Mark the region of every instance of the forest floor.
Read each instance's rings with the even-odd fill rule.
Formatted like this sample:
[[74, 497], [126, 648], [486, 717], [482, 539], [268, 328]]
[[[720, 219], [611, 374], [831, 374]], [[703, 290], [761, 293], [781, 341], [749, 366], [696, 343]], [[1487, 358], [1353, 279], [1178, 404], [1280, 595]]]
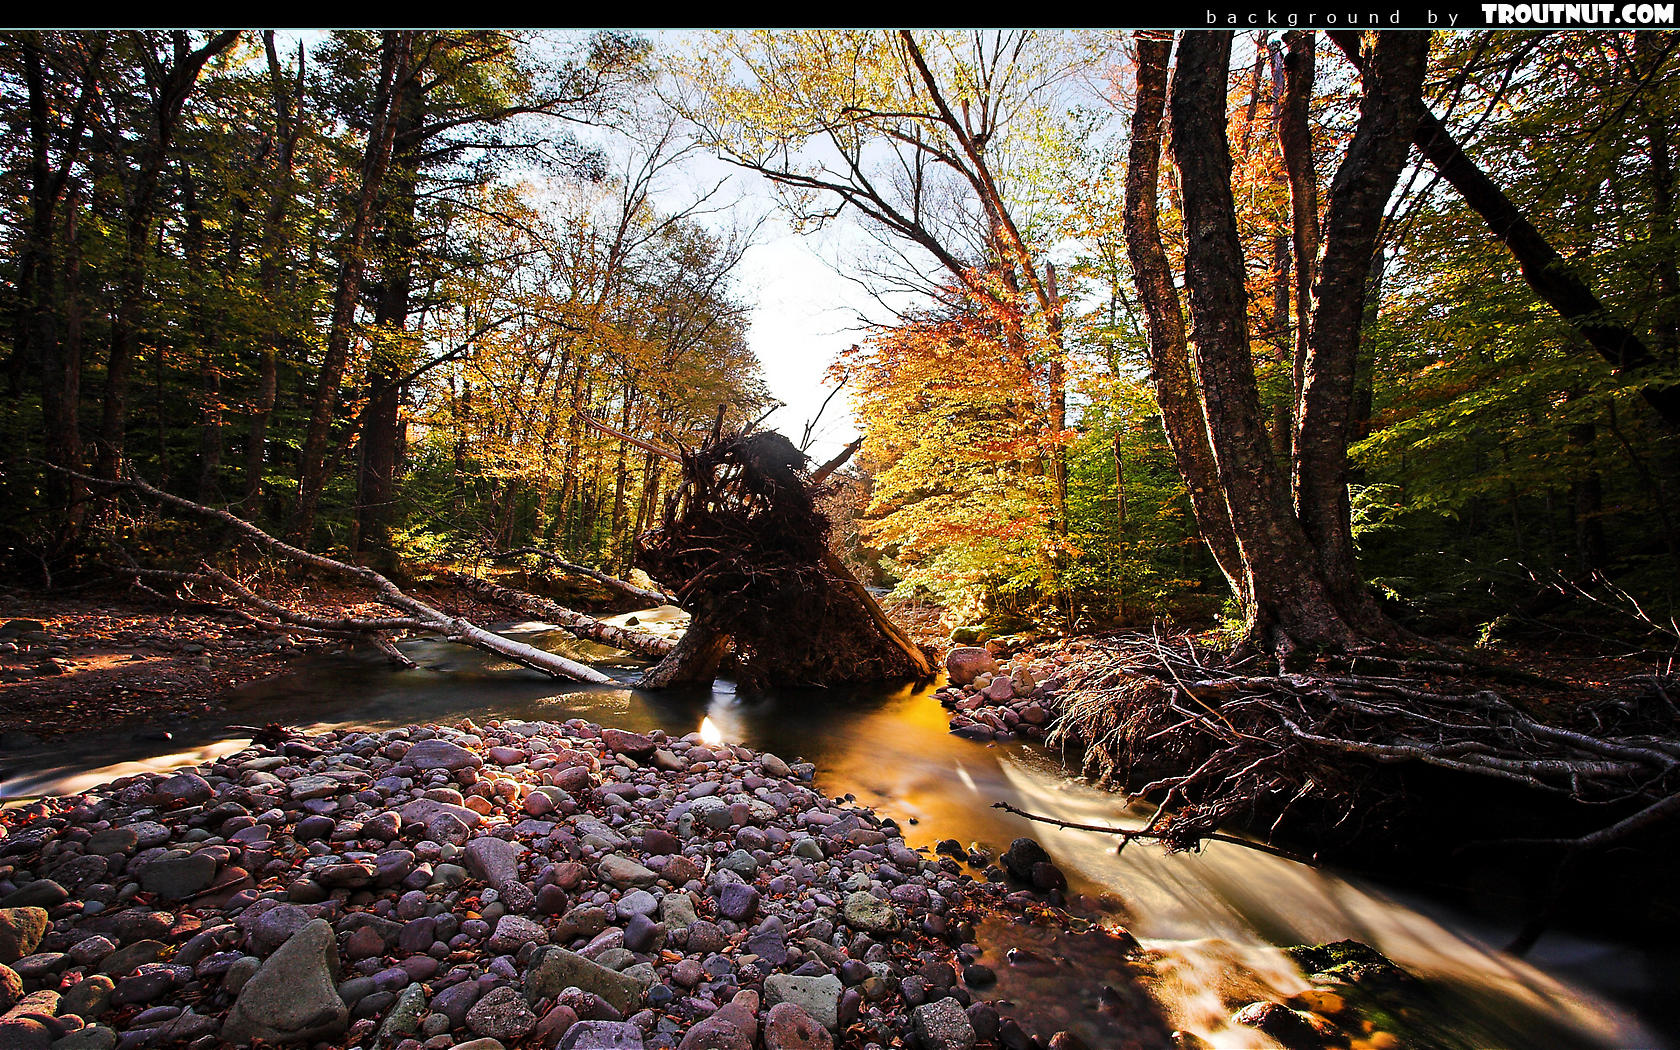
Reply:
[[[44, 738], [84, 730], [95, 719], [104, 727], [151, 723], [209, 711], [237, 687], [284, 671], [301, 655], [343, 649], [344, 640], [280, 634], [237, 621], [235, 617], [174, 607], [121, 586], [70, 595], [0, 592], [0, 656], [0, 734], [25, 733]], [[354, 588], [332, 580], [272, 580], [260, 589], [263, 596], [310, 615], [333, 619], [389, 613]], [[508, 613], [445, 585], [420, 583], [411, 588], [416, 597], [482, 625], [508, 619]]]

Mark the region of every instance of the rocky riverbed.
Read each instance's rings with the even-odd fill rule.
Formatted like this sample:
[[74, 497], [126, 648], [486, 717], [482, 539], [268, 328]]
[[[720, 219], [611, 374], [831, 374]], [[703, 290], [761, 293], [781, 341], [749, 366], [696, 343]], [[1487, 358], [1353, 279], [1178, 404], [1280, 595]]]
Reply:
[[[83, 796], [46, 800], [5, 812], [0, 851], [0, 1048], [73, 1050], [252, 1043], [476, 1050], [668, 1047], [701, 1050], [901, 1046], [937, 1050], [1040, 1046], [1008, 1003], [987, 1000], [997, 964], [974, 943], [980, 915], [1041, 910], [1062, 882], [1030, 840], [1020, 840], [981, 881], [954, 859], [910, 850], [892, 820], [812, 790], [810, 766], [699, 738], [631, 733], [576, 721], [405, 728], [274, 739], [198, 769], [126, 778]], [[1140, 1008], [1127, 1040], [1142, 1048], [1171, 1045], [1160, 1022]], [[1044, 1040], [1058, 1049], [1080, 1044], [1063, 1032]]]
[[1019, 737], [1042, 741], [1061, 710], [1060, 691], [1063, 684], [1061, 668], [1070, 658], [1066, 652], [1054, 651], [1035, 657], [1025, 653], [1011, 655], [1006, 647], [995, 645], [991, 647], [963, 646], [952, 648], [946, 656], [947, 683], [935, 694], [943, 705], [953, 710], [950, 723], [952, 733], [974, 740], [1007, 740]]

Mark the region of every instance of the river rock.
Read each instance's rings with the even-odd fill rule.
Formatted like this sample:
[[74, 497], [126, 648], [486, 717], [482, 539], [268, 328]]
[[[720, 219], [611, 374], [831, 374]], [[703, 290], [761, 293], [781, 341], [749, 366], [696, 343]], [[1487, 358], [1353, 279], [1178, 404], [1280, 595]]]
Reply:
[[0, 963], [10, 964], [27, 955], [32, 954], [42, 938], [48, 925], [49, 916], [45, 909], [33, 906], [0, 909]]
[[1023, 882], [1031, 883], [1034, 864], [1050, 863], [1051, 859], [1043, 847], [1034, 840], [1026, 836], [1014, 839], [1009, 848], [999, 859], [1000, 864], [1010, 875]]
[[840, 978], [831, 974], [819, 976], [799, 976], [779, 973], [771, 975], [764, 980], [764, 1000], [771, 1008], [782, 1003], [793, 1003], [830, 1032], [839, 1031], [838, 1005], [843, 988]]
[[607, 727], [601, 734], [602, 741], [610, 751], [639, 759], [651, 757], [658, 745], [651, 737], [641, 734]]
[[191, 772], [183, 772], [165, 777], [157, 783], [154, 789], [154, 796], [160, 805], [167, 807], [176, 807], [206, 803], [214, 796], [214, 789], [203, 777]]
[[466, 1014], [466, 1025], [474, 1034], [506, 1042], [521, 1039], [536, 1026], [537, 1019], [524, 998], [514, 988], [505, 986], [493, 989], [484, 995]]
[[651, 886], [659, 880], [659, 874], [628, 858], [617, 854], [609, 854], [601, 860], [597, 867], [598, 872], [603, 880], [621, 888]]
[[766, 1016], [763, 1033], [765, 1050], [833, 1050], [833, 1040], [829, 1032], [805, 1010], [794, 1002], [781, 1002], [771, 1007]]
[[976, 1042], [976, 1033], [962, 1005], [956, 999], [944, 998], [916, 1007], [912, 1013], [914, 1029], [925, 1050], [972, 1050]]
[[874, 896], [869, 892], [860, 890], [846, 895], [843, 911], [843, 917], [846, 923], [854, 928], [876, 933], [889, 933], [898, 929], [899, 923], [898, 917], [891, 904]]
[[438, 769], [453, 772], [466, 768], [478, 769], [483, 767], [483, 760], [470, 750], [443, 739], [434, 738], [417, 742], [409, 748], [395, 768], [424, 771]]
[[32, 907], [52, 908], [69, 899], [69, 892], [57, 881], [43, 878], [34, 880], [0, 899], [0, 907]]
[[490, 951], [500, 954], [514, 954], [527, 943], [540, 945], [548, 943], [547, 931], [538, 923], [514, 914], [507, 914], [500, 918], [486, 946]]
[[173, 901], [183, 900], [210, 886], [214, 880], [218, 866], [216, 857], [204, 851], [192, 852], [173, 850], [141, 867], [138, 878], [144, 889], [166, 900]]
[[531, 1001], [554, 997], [567, 987], [576, 987], [599, 996], [623, 1015], [630, 1015], [640, 1003], [643, 995], [643, 984], [634, 977], [618, 972], [565, 948], [548, 947], [536, 955], [524, 978], [525, 994]]
[[23, 996], [23, 985], [21, 976], [9, 966], [0, 964], [0, 1013], [9, 1010]]
[[996, 661], [986, 649], [972, 646], [964, 646], [951, 649], [946, 658], [946, 667], [951, 684], [960, 686], [970, 684], [981, 672], [995, 672], [998, 668]]
[[270, 1043], [287, 1043], [311, 1041], [343, 1032], [348, 1022], [348, 1010], [334, 985], [338, 967], [336, 944], [331, 926], [324, 919], [313, 919], [286, 940], [242, 987], [221, 1031], [222, 1040], [239, 1045], [258, 1038]]
[[641, 1030], [633, 1023], [597, 1020], [579, 1021], [568, 1029], [555, 1050], [644, 1050], [644, 1043]]

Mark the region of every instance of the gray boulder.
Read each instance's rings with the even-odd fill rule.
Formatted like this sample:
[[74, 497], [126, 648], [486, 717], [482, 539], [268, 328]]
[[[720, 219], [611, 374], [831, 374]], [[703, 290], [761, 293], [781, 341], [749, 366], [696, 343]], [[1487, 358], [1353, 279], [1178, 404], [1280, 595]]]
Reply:
[[302, 927], [273, 953], [242, 987], [221, 1031], [222, 1040], [243, 1046], [259, 1038], [270, 1044], [310, 1042], [342, 1032], [348, 1024], [348, 1009], [334, 986], [339, 965], [333, 928], [324, 919], [313, 919]]

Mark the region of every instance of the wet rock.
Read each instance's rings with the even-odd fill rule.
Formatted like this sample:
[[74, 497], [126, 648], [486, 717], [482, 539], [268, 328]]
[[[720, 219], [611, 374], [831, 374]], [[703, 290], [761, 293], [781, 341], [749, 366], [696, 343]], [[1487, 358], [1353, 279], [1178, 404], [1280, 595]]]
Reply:
[[1000, 864], [1012, 876], [1020, 881], [1030, 883], [1032, 879], [1033, 865], [1041, 863], [1050, 863], [1051, 859], [1041, 845], [1031, 838], [1023, 837], [1014, 840], [1008, 849], [999, 859]]
[[348, 1023], [348, 1010], [333, 984], [338, 966], [336, 947], [331, 926], [323, 919], [310, 920], [274, 952], [241, 989], [220, 1034], [225, 1041], [241, 1045], [259, 1037], [270, 1044], [310, 1041], [342, 1032]]
[[517, 990], [505, 986], [490, 990], [466, 1013], [466, 1025], [475, 1035], [492, 1038], [505, 1042], [517, 1040], [523, 1037], [536, 1026], [537, 1018]]
[[1322, 1032], [1310, 1016], [1274, 1002], [1255, 1002], [1243, 1008], [1231, 1017], [1232, 1023], [1257, 1029], [1288, 1050], [1321, 1050], [1326, 1044], [1326, 1035], [1334, 1035], [1334, 1030]]
[[962, 1005], [954, 999], [945, 998], [916, 1007], [912, 1013], [913, 1027], [925, 1050], [972, 1050], [976, 1042], [976, 1033]]
[[0, 963], [9, 964], [33, 952], [41, 940], [48, 925], [49, 917], [47, 911], [39, 907], [29, 906], [0, 909]]

